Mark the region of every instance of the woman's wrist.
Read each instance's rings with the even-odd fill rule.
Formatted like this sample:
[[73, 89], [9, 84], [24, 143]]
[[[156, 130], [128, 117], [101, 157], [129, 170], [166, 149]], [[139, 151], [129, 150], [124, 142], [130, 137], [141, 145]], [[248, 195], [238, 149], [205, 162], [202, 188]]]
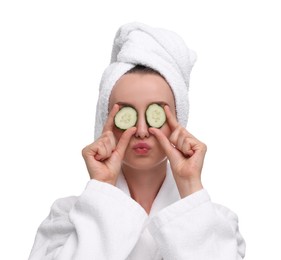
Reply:
[[102, 182], [110, 184], [114, 186], [116, 186], [117, 181], [117, 177], [113, 178], [111, 176], [111, 178], [107, 176], [101, 176], [97, 177], [99, 176], [92, 177], [90, 174], [90, 179], [94, 179], [100, 182]]
[[182, 180], [176, 179], [176, 182], [181, 199], [192, 194], [204, 188], [202, 184], [201, 179], [197, 179], [187, 180], [186, 179]]

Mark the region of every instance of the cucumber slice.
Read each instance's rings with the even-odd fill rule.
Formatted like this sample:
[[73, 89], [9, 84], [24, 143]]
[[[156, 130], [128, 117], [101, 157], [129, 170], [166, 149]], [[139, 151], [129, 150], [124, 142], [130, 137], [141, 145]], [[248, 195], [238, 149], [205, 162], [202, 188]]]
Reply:
[[127, 106], [123, 107], [116, 113], [114, 120], [116, 127], [122, 130], [125, 130], [136, 125], [137, 119], [137, 112], [134, 108]]
[[146, 111], [146, 118], [147, 124], [151, 127], [157, 128], [161, 128], [164, 124], [166, 121], [166, 115], [164, 109], [158, 104], [152, 104], [150, 105], [149, 105]]

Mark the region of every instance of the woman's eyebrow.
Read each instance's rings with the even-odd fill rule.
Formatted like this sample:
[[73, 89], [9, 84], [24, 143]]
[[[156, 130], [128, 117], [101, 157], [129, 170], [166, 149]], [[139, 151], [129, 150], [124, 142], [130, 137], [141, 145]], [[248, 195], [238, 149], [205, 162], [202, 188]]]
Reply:
[[[155, 103], [160, 104], [167, 105], [168, 103], [164, 101], [153, 101], [148, 104], [154, 104]], [[133, 106], [133, 104], [126, 102], [119, 101], [121, 102], [117, 102], [116, 104], [123, 105], [128, 105]]]
[[[148, 106], [152, 104], [158, 104], [162, 106], [168, 105], [168, 103], [164, 101], [152, 101], [154, 102], [150, 102], [148, 105]], [[122, 101], [115, 103], [121, 106], [129, 106], [134, 108], [136, 107], [132, 104], [127, 102], [123, 102]]]
[[163, 106], [168, 105], [168, 103], [164, 101], [154, 101], [149, 104], [149, 105], [153, 104], [157, 104]]
[[135, 108], [134, 105], [126, 102], [117, 102], [116, 104], [120, 105], [121, 106], [129, 106]]

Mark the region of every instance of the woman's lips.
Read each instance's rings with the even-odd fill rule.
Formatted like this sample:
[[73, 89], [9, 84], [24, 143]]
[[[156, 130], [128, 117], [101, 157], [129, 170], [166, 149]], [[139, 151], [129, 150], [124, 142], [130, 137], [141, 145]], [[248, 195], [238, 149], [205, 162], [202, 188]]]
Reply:
[[143, 155], [147, 154], [151, 148], [147, 143], [139, 142], [141, 143], [138, 143], [133, 146], [133, 150], [134, 150], [136, 154]]

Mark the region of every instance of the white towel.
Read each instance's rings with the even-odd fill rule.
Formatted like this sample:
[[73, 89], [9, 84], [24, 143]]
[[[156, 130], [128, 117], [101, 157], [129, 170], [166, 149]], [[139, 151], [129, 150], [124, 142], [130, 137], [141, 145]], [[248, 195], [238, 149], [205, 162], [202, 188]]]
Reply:
[[96, 109], [95, 134], [95, 140], [100, 136], [108, 114], [108, 104], [111, 91], [117, 80], [129, 70], [136, 65], [143, 65], [151, 68], [159, 72], [166, 80], [172, 89], [176, 103], [177, 118], [180, 124], [185, 127], [187, 123], [189, 108], [188, 94], [190, 73], [196, 60], [196, 56], [195, 52], [189, 49], [182, 38], [174, 32], [164, 29], [158, 28], [154, 28], [144, 24], [135, 22], [124, 25], [120, 27], [115, 36], [112, 52], [110, 65], [105, 70], [101, 80], [99, 92], [99, 97]]

